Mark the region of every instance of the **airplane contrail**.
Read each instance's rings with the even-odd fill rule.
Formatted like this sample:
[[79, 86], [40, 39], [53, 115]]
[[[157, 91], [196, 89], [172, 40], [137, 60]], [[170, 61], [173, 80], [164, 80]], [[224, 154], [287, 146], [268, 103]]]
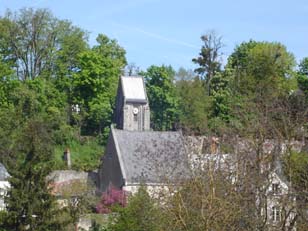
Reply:
[[149, 37], [151, 37], [160, 40], [175, 44], [191, 48], [198, 49], [199, 49], [199, 47], [193, 44], [192, 44], [182, 41], [167, 37], [163, 36], [159, 34], [154, 33], [147, 31], [146, 31], [142, 29], [141, 28], [128, 26], [113, 22], [112, 24], [113, 24], [120, 27], [131, 30], [141, 33]]

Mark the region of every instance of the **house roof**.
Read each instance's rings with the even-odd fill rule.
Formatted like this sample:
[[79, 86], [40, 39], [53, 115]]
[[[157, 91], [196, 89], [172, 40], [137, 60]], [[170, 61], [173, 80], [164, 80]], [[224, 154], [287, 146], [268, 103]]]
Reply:
[[6, 169], [2, 163], [0, 163], [0, 181], [6, 181], [6, 180], [9, 175]]
[[130, 101], [145, 102], [146, 104], [147, 100], [146, 94], [143, 77], [137, 76], [132, 77], [128, 76], [122, 76], [121, 78], [121, 82], [124, 96], [126, 101]]
[[112, 133], [115, 143], [123, 176], [125, 180], [128, 184], [140, 183], [163, 183], [170, 182], [175, 183], [179, 180], [189, 177], [190, 175], [188, 160], [184, 145], [182, 134], [179, 132], [166, 132], [140, 131], [134, 131], [120, 130], [112, 128]]

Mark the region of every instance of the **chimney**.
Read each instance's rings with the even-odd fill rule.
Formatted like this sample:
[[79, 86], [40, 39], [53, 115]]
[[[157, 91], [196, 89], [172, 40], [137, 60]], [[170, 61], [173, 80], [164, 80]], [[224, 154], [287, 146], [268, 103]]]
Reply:
[[69, 148], [66, 148], [64, 152], [64, 161], [66, 161], [68, 169], [71, 169], [71, 159], [70, 152]]

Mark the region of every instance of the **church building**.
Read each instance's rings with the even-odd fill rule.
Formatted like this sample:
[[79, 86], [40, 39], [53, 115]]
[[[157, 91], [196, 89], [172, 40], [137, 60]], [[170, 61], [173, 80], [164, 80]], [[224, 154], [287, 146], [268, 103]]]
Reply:
[[184, 143], [184, 139], [181, 132], [162, 131], [152, 131], [150, 128], [150, 109], [143, 77], [132, 77], [122, 76], [120, 79], [117, 93], [115, 113], [115, 125], [111, 126], [111, 130], [105, 151], [99, 171], [99, 189], [102, 193], [110, 187], [114, 187], [128, 191], [133, 192], [142, 184], [148, 186], [152, 186], [163, 185], [170, 182], [175, 183], [181, 181], [189, 175], [188, 155], [187, 155]]

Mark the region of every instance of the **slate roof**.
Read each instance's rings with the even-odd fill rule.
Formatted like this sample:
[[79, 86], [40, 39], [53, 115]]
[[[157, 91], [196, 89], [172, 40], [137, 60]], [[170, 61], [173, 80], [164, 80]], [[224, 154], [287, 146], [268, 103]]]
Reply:
[[0, 181], [6, 181], [8, 176], [9, 176], [9, 175], [6, 169], [2, 163], [0, 163]]
[[144, 84], [143, 77], [137, 76], [133, 77], [127, 76], [122, 76], [121, 78], [121, 82], [124, 96], [126, 101], [132, 101], [137, 102], [135, 101], [145, 102], [146, 104], [147, 100], [146, 93]]
[[180, 132], [166, 132], [140, 131], [134, 131], [120, 130], [112, 128], [112, 131], [119, 159], [123, 177], [127, 183], [159, 183], [175, 183], [180, 180], [189, 177], [190, 174], [188, 162], [188, 158], [186, 153], [182, 135]]

